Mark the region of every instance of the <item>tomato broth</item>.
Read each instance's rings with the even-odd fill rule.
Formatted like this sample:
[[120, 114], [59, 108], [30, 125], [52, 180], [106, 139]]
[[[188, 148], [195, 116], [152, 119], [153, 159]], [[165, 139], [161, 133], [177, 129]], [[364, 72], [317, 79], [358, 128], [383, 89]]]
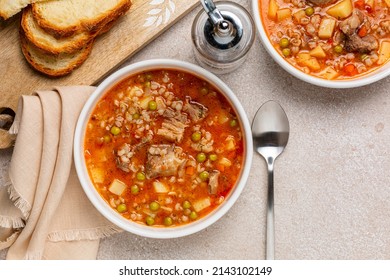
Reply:
[[87, 125], [84, 147], [85, 160], [90, 177], [96, 189], [108, 204], [123, 217], [138, 223], [153, 226], [169, 227], [183, 225], [202, 218], [221, 204], [229, 194], [239, 177], [243, 162], [244, 147], [241, 126], [234, 110], [226, 98], [210, 84], [191, 74], [179, 71], [162, 69], [137, 74], [127, 78], [108, 91], [95, 106]]

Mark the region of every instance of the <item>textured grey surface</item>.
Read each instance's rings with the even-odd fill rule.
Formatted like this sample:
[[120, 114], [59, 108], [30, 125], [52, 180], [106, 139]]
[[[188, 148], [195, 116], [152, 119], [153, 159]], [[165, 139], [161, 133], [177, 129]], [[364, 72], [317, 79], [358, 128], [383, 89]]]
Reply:
[[[266, 52], [257, 38], [245, 64], [233, 73], [220, 76], [236, 94], [251, 121], [258, 107], [266, 101], [272, 99], [281, 103], [290, 119], [291, 133], [288, 147], [276, 162], [275, 184], [276, 259], [390, 259], [390, 172], [390, 77], [367, 87], [347, 90], [324, 89], [303, 82], [291, 76], [276, 64]], [[98, 259], [264, 259], [266, 192], [266, 166], [260, 156], [255, 155], [248, 183], [238, 201], [224, 217], [209, 228], [191, 236], [169, 240], [157, 240], [139, 237], [129, 233], [122, 233], [102, 240]], [[173, 58], [195, 63], [191, 48], [190, 29], [195, 14], [195, 10], [131, 59], [127, 63], [154, 58]], [[6, 169], [10, 156], [10, 151], [0, 152], [0, 180]], [[248, 8], [250, 1], [236, 1]], [[4, 258], [6, 252], [2, 251], [0, 257]]]

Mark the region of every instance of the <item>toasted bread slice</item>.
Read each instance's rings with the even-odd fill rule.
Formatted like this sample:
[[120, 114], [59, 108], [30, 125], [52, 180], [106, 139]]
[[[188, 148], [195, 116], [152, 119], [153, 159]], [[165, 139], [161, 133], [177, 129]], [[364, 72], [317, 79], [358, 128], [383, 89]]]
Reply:
[[57, 39], [50, 34], [43, 30], [35, 21], [30, 7], [23, 10], [21, 22], [21, 26], [28, 41], [43, 51], [54, 54], [67, 53], [72, 53], [77, 51], [84, 47], [86, 44], [94, 38], [94, 36], [92, 36], [87, 32], [83, 32], [77, 33], [73, 36], [64, 38]]
[[65, 1], [57, 0], [41, 3], [36, 3], [32, 5], [32, 10], [34, 18], [40, 27], [57, 38], [61, 38], [74, 35], [75, 33], [84, 31], [93, 34], [97, 33], [109, 22], [114, 18], [126, 12], [131, 7], [131, 0], [67, 0]]
[[7, 19], [20, 12], [23, 8], [32, 3], [44, 1], [48, 1], [46, 0], [0, 0], [0, 15], [3, 19]]
[[77, 51], [84, 47], [87, 43], [95, 38], [95, 36], [106, 32], [114, 25], [116, 20], [121, 16], [121, 13], [117, 13], [105, 26], [100, 29], [100, 31], [94, 34], [84, 31], [74, 34], [73, 36], [61, 38], [56, 38], [41, 28], [36, 22], [33, 16], [32, 11], [30, 7], [24, 9], [21, 21], [21, 28], [23, 28], [24, 33], [30, 43], [31, 43], [43, 51], [53, 54], [68, 53], [72, 53]]
[[56, 77], [63, 76], [68, 74], [81, 65], [88, 57], [92, 49], [93, 40], [88, 43], [85, 47], [76, 52], [71, 54], [63, 53], [56, 55], [50, 54], [43, 52], [28, 41], [23, 31], [21, 29], [21, 41], [22, 51], [28, 63], [36, 70], [42, 73], [52, 77]]

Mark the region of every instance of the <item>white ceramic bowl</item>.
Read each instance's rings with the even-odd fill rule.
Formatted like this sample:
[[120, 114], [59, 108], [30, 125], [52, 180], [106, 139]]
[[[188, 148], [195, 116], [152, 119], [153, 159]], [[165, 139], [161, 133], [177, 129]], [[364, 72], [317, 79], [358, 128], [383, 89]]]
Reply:
[[[155, 238], [172, 238], [184, 236], [197, 232], [211, 225], [223, 216], [232, 206], [237, 200], [245, 185], [248, 178], [252, 160], [253, 152], [251, 130], [249, 122], [245, 112], [235, 94], [218, 78], [214, 75], [200, 67], [189, 63], [176, 60], [166, 59], [154, 59], [133, 64], [119, 70], [104, 80], [87, 101], [79, 117], [75, 133], [74, 148], [74, 157], [77, 173], [82, 186], [86, 194], [89, 199], [99, 212], [114, 224], [125, 230], [141, 236]], [[232, 106], [235, 110], [244, 135], [244, 160], [240, 176], [238, 180], [228, 196], [221, 205], [205, 217], [186, 225], [166, 228], [141, 225], [124, 218], [111, 208], [103, 199], [95, 189], [89, 177], [83, 153], [84, 139], [86, 125], [91, 114], [96, 104], [105, 93], [115, 85], [124, 79], [137, 73], [157, 69], [172, 69], [191, 73], [208, 82], [221, 92], [230, 102]]]
[[281, 67], [294, 76], [306, 82], [319, 86], [330, 88], [351, 88], [358, 87], [370, 84], [382, 79], [390, 75], [390, 64], [389, 62], [384, 65], [376, 70], [367, 74], [354, 79], [344, 80], [328, 80], [315, 77], [311, 75], [305, 73], [296, 68], [284, 59], [275, 49], [271, 43], [268, 37], [266, 32], [262, 21], [260, 15], [260, 9], [259, 0], [252, 0], [252, 5], [253, 17], [259, 34], [263, 45], [267, 51], [271, 56]]

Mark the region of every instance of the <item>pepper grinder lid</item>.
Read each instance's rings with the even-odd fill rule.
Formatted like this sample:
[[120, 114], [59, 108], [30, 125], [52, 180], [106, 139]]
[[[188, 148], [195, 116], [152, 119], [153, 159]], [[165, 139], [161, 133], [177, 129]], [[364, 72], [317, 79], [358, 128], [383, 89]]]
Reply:
[[216, 73], [220, 74], [227, 73], [237, 68], [245, 59], [246, 55], [253, 43], [254, 39], [254, 26], [253, 21], [249, 13], [241, 6], [235, 3], [227, 1], [221, 1], [216, 4], [211, 0], [201, 0], [203, 8], [195, 18], [192, 28], [192, 37], [196, 57], [202, 66]]

